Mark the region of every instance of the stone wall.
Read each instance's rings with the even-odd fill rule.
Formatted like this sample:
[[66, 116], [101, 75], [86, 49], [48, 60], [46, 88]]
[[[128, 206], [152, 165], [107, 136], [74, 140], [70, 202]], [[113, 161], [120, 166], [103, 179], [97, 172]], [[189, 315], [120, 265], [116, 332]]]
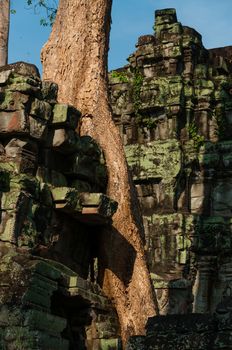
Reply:
[[117, 204], [104, 194], [107, 183], [106, 169], [102, 152], [94, 140], [89, 137], [81, 137], [76, 133], [81, 113], [70, 106], [56, 103], [57, 86], [50, 82], [42, 82], [34, 66], [20, 62], [0, 69], [0, 251], [1, 258], [0, 272], [0, 349], [46, 350], [87, 349], [120, 349], [119, 327], [115, 310], [97, 284], [97, 236], [103, 225], [110, 224], [112, 216], [117, 208]]
[[[183, 324], [188, 314], [214, 314], [221, 304], [228, 305], [232, 291], [232, 247], [231, 216], [232, 181], [231, 174], [232, 144], [231, 140], [232, 132], [232, 47], [208, 50], [204, 48], [200, 34], [193, 29], [183, 25], [177, 20], [175, 9], [156, 10], [154, 34], [139, 37], [135, 52], [128, 58], [129, 64], [109, 74], [111, 97], [114, 119], [120, 130], [130, 168], [132, 172], [142, 209], [146, 236], [146, 246], [150, 271], [154, 286], [156, 290], [161, 315], [181, 315]], [[146, 339], [145, 349], [232, 349], [232, 343], [229, 337], [231, 326], [224, 326], [216, 320], [217, 326], [212, 332], [213, 338], [217, 328], [217, 339], [210, 338], [210, 345], [196, 343], [192, 341], [200, 335], [190, 328], [184, 332], [189, 333], [182, 345], [174, 340], [169, 344], [163, 340], [173, 334], [172, 326], [163, 329], [164, 337], [161, 342], [154, 342], [159, 332], [153, 337], [153, 343]], [[210, 326], [204, 319], [204, 336]], [[160, 318], [161, 325], [172, 318]], [[224, 308], [226, 317], [230, 314], [226, 306]], [[140, 337], [135, 348], [139, 348]], [[172, 320], [175, 329], [175, 316]]]
[[[190, 349], [206, 350], [232, 349], [231, 333], [232, 325], [232, 246], [231, 217], [232, 179], [231, 175], [232, 153], [232, 47], [205, 50], [200, 33], [179, 23], [174, 9], [156, 10], [155, 34], [139, 37], [135, 53], [130, 56], [128, 65], [110, 73], [111, 99], [115, 122], [119, 127], [143, 212], [149, 269], [158, 300], [160, 315], [148, 321], [146, 336], [131, 338], [127, 349], [185, 350]], [[112, 216], [118, 205], [105, 195], [107, 177], [103, 154], [94, 140], [77, 134], [80, 113], [70, 106], [56, 102], [57, 86], [50, 82], [42, 82], [35, 67], [24, 62], [0, 68], [0, 255], [0, 349], [56, 350], [77, 349], [106, 350], [121, 349], [120, 332], [114, 308], [97, 284], [97, 236], [103, 225], [110, 224]]]

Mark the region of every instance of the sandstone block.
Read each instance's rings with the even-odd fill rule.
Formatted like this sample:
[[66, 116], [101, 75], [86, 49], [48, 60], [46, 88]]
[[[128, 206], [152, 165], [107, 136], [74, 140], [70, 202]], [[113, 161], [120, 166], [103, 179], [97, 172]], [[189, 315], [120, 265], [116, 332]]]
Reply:
[[6, 112], [4, 111], [0, 112], [0, 135], [5, 136], [7, 133], [7, 137], [9, 134], [15, 135], [24, 134], [28, 135], [29, 131], [29, 123], [27, 115], [26, 115], [24, 110], [20, 110], [18, 111], [10, 112]]
[[42, 98], [47, 101], [51, 103], [55, 103], [57, 99], [58, 89], [58, 85], [52, 82], [48, 81], [42, 81], [42, 91], [41, 89], [42, 94]]
[[11, 70], [9, 69], [4, 70], [0, 71], [0, 85], [5, 85], [7, 82], [11, 73]]
[[9, 64], [0, 68], [0, 73], [8, 72], [17, 74], [25, 76], [30, 76], [38, 79], [40, 77], [39, 72], [39, 71], [35, 65], [20, 61], [15, 63]]
[[230, 180], [229, 181], [217, 183], [213, 191], [212, 198], [212, 208], [214, 215], [226, 216], [230, 217], [232, 212], [232, 184]]
[[13, 92], [7, 90], [1, 93], [0, 94], [0, 110], [5, 111], [10, 111], [23, 110], [28, 108], [28, 105], [30, 100], [29, 96], [22, 93], [18, 92], [17, 91]]
[[41, 96], [41, 92], [40, 89], [41, 85], [41, 81], [37, 78], [35, 77], [25, 76], [14, 73], [15, 74], [11, 74], [9, 79], [9, 83], [7, 86], [7, 90], [12, 91], [16, 91], [34, 96]]
[[31, 105], [30, 114], [35, 117], [40, 118], [44, 120], [50, 121], [52, 114], [52, 106], [48, 103], [46, 101], [40, 100], [35, 98], [32, 103]]
[[56, 104], [53, 109], [52, 127], [56, 128], [60, 128], [64, 127], [72, 129], [76, 129], [81, 115], [79, 111], [72, 107], [68, 105], [64, 104]]
[[48, 313], [37, 310], [29, 310], [26, 314], [25, 320], [24, 324], [30, 328], [30, 329], [34, 329], [47, 332], [53, 334], [59, 334], [66, 328], [67, 320], [61, 317], [52, 315]]
[[76, 148], [77, 140], [77, 135], [75, 131], [74, 130], [64, 129], [57, 129], [52, 132], [52, 143], [51, 147], [60, 152], [66, 154], [75, 152], [77, 147]]
[[47, 133], [48, 133], [46, 121], [36, 118], [29, 116], [30, 134], [30, 136], [38, 141], [42, 141], [46, 140]]
[[9, 162], [10, 161], [14, 161], [19, 173], [21, 172], [24, 173], [30, 174], [34, 174], [35, 171], [37, 166], [37, 153], [38, 151], [37, 146], [34, 142], [30, 141], [25, 141], [18, 139], [14, 138], [5, 146], [6, 156]]
[[145, 336], [134, 336], [130, 338], [127, 345], [126, 350], [145, 350], [148, 348], [145, 345]]
[[173, 8], [167, 8], [169, 9], [156, 10], [155, 13], [155, 17], [156, 25], [161, 25], [167, 23], [171, 24], [172, 23], [176, 23], [177, 21], [176, 10]]

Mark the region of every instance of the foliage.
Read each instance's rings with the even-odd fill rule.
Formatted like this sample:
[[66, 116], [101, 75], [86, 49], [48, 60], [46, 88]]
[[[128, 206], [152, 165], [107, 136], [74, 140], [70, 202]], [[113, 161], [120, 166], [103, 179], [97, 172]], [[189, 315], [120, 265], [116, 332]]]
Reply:
[[33, 6], [35, 11], [38, 11], [39, 8], [44, 9], [46, 12], [46, 18], [41, 18], [40, 23], [41, 25], [45, 26], [52, 25], [54, 22], [56, 16], [57, 10], [57, 2], [54, 0], [26, 0], [26, 1], [29, 6]]
[[[46, 16], [47, 17], [42, 17], [40, 20], [40, 24], [43, 26], [48, 26], [48, 25], [52, 26], [54, 22], [56, 16], [57, 10], [58, 5], [56, 0], [25, 0], [27, 5], [30, 7], [28, 8], [33, 8], [36, 14], [38, 14], [40, 9], [43, 10], [45, 10]], [[13, 8], [11, 8], [11, 14], [16, 14], [16, 10]]]
[[128, 78], [125, 73], [122, 72], [112, 71], [110, 74], [112, 78], [116, 78], [117, 79], [121, 82], [123, 83], [127, 83], [128, 82]]
[[141, 95], [141, 90], [144, 80], [144, 78], [138, 68], [137, 68], [133, 70], [132, 91], [132, 97], [135, 114], [136, 119], [136, 123], [142, 127], [147, 127], [148, 129], [152, 129], [157, 126], [157, 121], [153, 119], [152, 120], [149, 116], [145, 117], [145, 116], [140, 114], [139, 110], [141, 109], [141, 98], [140, 93]]
[[197, 127], [194, 121], [190, 123], [188, 127], [188, 131], [190, 139], [192, 139], [194, 143], [196, 150], [200, 150], [198, 149], [204, 144], [205, 140], [205, 139], [203, 135], [199, 135], [197, 128]]
[[140, 71], [136, 68], [133, 73], [134, 73], [133, 77], [132, 86], [132, 91], [133, 103], [136, 117], [138, 114], [139, 116], [139, 111], [141, 104], [141, 97], [140, 99], [141, 87], [142, 87], [144, 78]]

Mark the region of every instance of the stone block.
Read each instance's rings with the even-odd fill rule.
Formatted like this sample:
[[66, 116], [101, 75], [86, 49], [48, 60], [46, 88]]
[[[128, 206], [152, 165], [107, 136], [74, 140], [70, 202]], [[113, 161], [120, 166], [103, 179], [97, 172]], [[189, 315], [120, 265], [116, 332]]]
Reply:
[[232, 183], [230, 180], [226, 180], [228, 181], [218, 182], [215, 186], [212, 195], [212, 207], [213, 215], [218, 215], [228, 217], [230, 217], [232, 212]]
[[52, 114], [52, 106], [48, 103], [46, 101], [40, 100], [35, 98], [32, 103], [31, 105], [30, 114], [31, 115], [38, 118], [45, 120], [50, 121]]
[[191, 213], [202, 213], [208, 211], [208, 213], [210, 212], [209, 209], [209, 201], [210, 191], [211, 189], [209, 184], [207, 183], [193, 183], [191, 187], [191, 195], [190, 193], [191, 199], [191, 204], [190, 202], [191, 209]]
[[[58, 280], [62, 277], [62, 271], [60, 271], [59, 266], [61, 269], [63, 265], [58, 263], [57, 264], [51, 260], [51, 261], [44, 260], [40, 259], [42, 260], [34, 260], [30, 265], [30, 271], [32, 278], [34, 274], [38, 274], [38, 278], [43, 277], [41, 278], [46, 278], [52, 281], [49, 281], [53, 290], [54, 291], [53, 287], [56, 288], [57, 284], [56, 284]], [[33, 278], [31, 284], [33, 284], [34, 286]], [[35, 285], [36, 286], [38, 282], [36, 282]]]
[[24, 110], [20, 110], [18, 111], [10, 112], [6, 112], [4, 111], [0, 112], [0, 134], [1, 136], [8, 135], [6, 136], [13, 135], [28, 135], [29, 133], [29, 123], [27, 115], [26, 115]]
[[36, 345], [36, 349], [43, 350], [68, 350], [69, 348], [69, 341], [65, 339], [61, 338], [61, 336], [53, 336], [46, 332], [32, 331], [30, 333], [33, 338], [35, 341]]
[[132, 336], [134, 337], [130, 337], [128, 343], [126, 347], [126, 350], [145, 350], [149, 349], [145, 346], [145, 336]]
[[16, 213], [16, 209], [18, 209], [18, 205], [25, 200], [28, 201], [27, 197], [24, 193], [19, 190], [10, 190], [12, 191], [3, 194], [1, 201], [1, 209], [8, 211], [14, 210]]
[[35, 65], [20, 61], [21, 62], [18, 62], [6, 65], [0, 68], [0, 73], [5, 73], [10, 74], [8, 72], [12, 73], [13, 74], [17, 74], [25, 76], [33, 77], [38, 79], [40, 76], [38, 68]]
[[77, 135], [75, 131], [74, 130], [64, 129], [57, 129], [52, 132], [52, 143], [51, 147], [55, 149], [57, 151], [66, 154], [74, 153], [76, 150], [77, 139]]
[[55, 188], [51, 189], [56, 209], [62, 211], [66, 212], [72, 216], [76, 217], [80, 220], [91, 223], [93, 222], [100, 223], [106, 219], [110, 219], [117, 210], [117, 203], [105, 195], [101, 193], [80, 193], [73, 188], [63, 187]]
[[150, 44], [154, 44], [155, 42], [155, 37], [152, 35], [142, 35], [144, 36], [140, 36], [138, 39], [138, 41], [137, 46], [141, 46]]
[[17, 244], [18, 247], [28, 247], [32, 248], [37, 241], [37, 233], [32, 213], [32, 200], [23, 191], [15, 190], [10, 192], [4, 193], [1, 203], [2, 214], [2, 218], [0, 238], [3, 241], [12, 243]]
[[42, 81], [42, 88], [41, 90], [42, 94], [42, 98], [47, 101], [51, 103], [55, 103], [57, 99], [58, 89], [58, 85], [53, 82], [47, 81]]
[[[80, 202], [83, 208], [82, 211], [83, 214], [92, 214], [90, 213], [96, 214], [94, 213], [101, 215], [99, 216], [107, 217], [111, 217], [116, 212], [117, 208], [117, 202], [114, 201], [105, 195], [101, 193], [82, 193], [80, 196]], [[96, 211], [93, 209], [96, 208]]]
[[171, 171], [170, 175], [170, 179], [176, 176], [180, 170], [180, 166], [181, 156], [178, 142], [174, 140], [170, 140], [167, 142], [152, 142], [147, 145], [134, 145], [126, 146], [125, 149], [129, 166], [133, 172], [134, 180], [139, 179], [147, 179], [150, 177], [153, 179], [165, 179], [166, 184], [168, 182], [167, 173], [165, 169], [165, 164], [169, 164], [169, 168]]
[[1, 215], [0, 234], [0, 238], [2, 242], [6, 242], [14, 244], [18, 243], [17, 242], [17, 236], [19, 235], [19, 231], [20, 227], [18, 226], [16, 226], [17, 218], [16, 213], [13, 211], [7, 211], [7, 212], [2, 210]]
[[29, 102], [30, 100], [29, 96], [22, 93], [18, 92], [17, 91], [13, 92], [7, 90], [1, 93], [0, 94], [0, 110], [3, 111], [12, 111], [28, 109]]
[[177, 21], [176, 10], [173, 8], [167, 8], [169, 9], [156, 10], [155, 13], [155, 19], [156, 25], [160, 25], [168, 23], [169, 24], [176, 23]]
[[37, 157], [38, 149], [36, 144], [32, 141], [26, 141], [14, 138], [10, 140], [5, 147], [6, 155], [8, 161], [13, 161], [15, 164], [19, 173], [22, 173], [34, 175], [37, 167]]
[[77, 128], [79, 120], [80, 120], [81, 114], [79, 111], [72, 107], [68, 105], [64, 104], [56, 104], [53, 109], [52, 127], [55, 128], [64, 128], [62, 127], [69, 128], [74, 130]]
[[7, 86], [7, 90], [12, 91], [17, 91], [26, 94], [38, 97], [42, 96], [41, 95], [40, 86], [41, 88], [41, 81], [37, 78], [35, 77], [25, 76], [14, 73], [15, 74], [11, 74], [9, 79], [9, 83]]
[[48, 133], [47, 124], [47, 122], [41, 119], [32, 117], [33, 116], [29, 116], [30, 134], [30, 136], [38, 141], [42, 142], [45, 141]]
[[5, 85], [7, 83], [11, 73], [11, 70], [9, 69], [4, 69], [6, 70], [1, 70], [0, 73], [0, 85]]
[[121, 339], [117, 338], [116, 339], [110, 338], [112, 339], [99, 339], [99, 350], [122, 350], [122, 344]]
[[56, 187], [51, 190], [56, 209], [61, 209], [67, 212], [81, 212], [81, 206], [79, 202], [79, 195], [78, 191], [73, 188], [65, 187]]
[[44, 331], [52, 335], [61, 335], [59, 334], [65, 329], [67, 324], [67, 320], [61, 317], [52, 315], [38, 310], [29, 310], [26, 314], [24, 324], [30, 328], [28, 329], [33, 329], [41, 331]]

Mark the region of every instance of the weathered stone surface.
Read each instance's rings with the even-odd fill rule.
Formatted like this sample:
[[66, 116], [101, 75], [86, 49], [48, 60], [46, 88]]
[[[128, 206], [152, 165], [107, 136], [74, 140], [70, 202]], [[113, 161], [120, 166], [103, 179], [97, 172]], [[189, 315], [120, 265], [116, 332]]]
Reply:
[[51, 119], [52, 113], [52, 107], [49, 103], [44, 101], [45, 100], [40, 100], [35, 98], [32, 103], [31, 105], [30, 114], [35, 117], [38, 118], [44, 119], [48, 121]]
[[[156, 10], [155, 34], [139, 38], [135, 53], [130, 56], [128, 65], [109, 74], [111, 99], [115, 123], [119, 126], [143, 214], [148, 262], [161, 316], [148, 321], [146, 336], [131, 337], [127, 349], [186, 350], [229, 349], [231, 345], [232, 236], [231, 228], [232, 122], [232, 72], [231, 47], [207, 50], [203, 47], [201, 35], [193, 29], [179, 23], [174, 9]], [[50, 82], [41, 82], [34, 67], [21, 64], [0, 68], [0, 158], [1, 211], [0, 238], [1, 267], [0, 276], [0, 345], [14, 348], [17, 340], [27, 339], [24, 349], [32, 350], [31, 337], [35, 340], [40, 349], [69, 349], [70, 331], [76, 348], [99, 349], [120, 349], [118, 322], [110, 303], [97, 284], [97, 260], [96, 253], [98, 225], [108, 224], [116, 209], [116, 203], [106, 196], [107, 177], [103, 154], [94, 140], [89, 137], [80, 137], [74, 134], [81, 114], [70, 106], [56, 103], [57, 86]], [[7, 309], [13, 302], [17, 312]], [[14, 317], [12, 324], [8, 320], [10, 311]], [[23, 336], [16, 337], [23, 330]], [[26, 315], [22, 306], [27, 308]], [[9, 246], [15, 247], [9, 252]]]
[[[32, 141], [26, 141], [19, 139], [13, 138], [6, 144], [5, 149], [5, 155], [2, 160], [4, 162], [13, 162], [18, 173], [24, 173], [32, 175], [34, 175], [37, 167], [37, 163], [38, 149], [37, 144]], [[2, 166], [4, 166], [4, 163], [2, 163]]]
[[41, 83], [35, 67], [22, 63], [12, 65], [0, 69], [0, 214], [0, 253], [1, 257], [0, 272], [0, 349], [13, 349], [68, 350], [71, 345], [83, 350], [87, 344], [94, 344], [96, 350], [111, 348], [121, 350], [117, 317], [112, 305], [97, 284], [97, 260], [93, 241], [97, 240], [96, 235], [92, 235], [95, 226], [109, 224], [112, 216], [117, 208], [117, 204], [104, 194], [107, 183], [106, 169], [103, 155], [95, 141], [90, 137], [80, 137], [75, 131], [81, 114], [71, 106], [56, 104], [57, 85], [50, 82]]
[[126, 348], [126, 350], [142, 350], [149, 349], [145, 347], [145, 336], [135, 336], [130, 338]]
[[29, 102], [30, 100], [28, 95], [23, 94], [16, 91], [15, 92], [7, 91], [0, 93], [0, 110], [3, 111], [14, 111], [19, 110], [28, 109]]
[[29, 123], [27, 115], [26, 115], [24, 110], [20, 110], [18, 111], [10, 112], [6, 112], [4, 111], [0, 112], [0, 135], [10, 134], [15, 135], [19, 135], [24, 134], [28, 135], [29, 131]]
[[1, 73], [6, 71], [6, 72], [10, 71], [24, 76], [31, 76], [37, 78], [39, 78], [40, 77], [38, 68], [35, 65], [24, 62], [18, 62], [14, 63], [1, 67], [0, 70]]
[[52, 82], [48, 81], [42, 81], [42, 88], [41, 93], [42, 91], [42, 97], [43, 99], [52, 103], [55, 103], [57, 99], [58, 89], [58, 85]]
[[[204, 324], [205, 328], [198, 332], [192, 325], [202, 322], [196, 321], [194, 313], [213, 314], [226, 295], [231, 298], [231, 175], [231, 112], [232, 108], [231, 81], [232, 72], [231, 59], [231, 47], [207, 50], [203, 47], [201, 35], [197, 31], [178, 22], [175, 9], [156, 10], [155, 17], [154, 35], [140, 37], [134, 53], [128, 58], [129, 64], [109, 74], [111, 99], [115, 122], [120, 131], [142, 209], [149, 269], [156, 292], [160, 314], [164, 316], [161, 321], [157, 318], [157, 324], [163, 324], [163, 329], [156, 332], [154, 330], [145, 337], [131, 338], [128, 347], [134, 349], [209, 349], [230, 348], [229, 321], [225, 324], [222, 320], [214, 319], [214, 331], [206, 328], [212, 322], [205, 317]], [[226, 320], [230, 320], [229, 311], [223, 305], [221, 312]], [[185, 330], [177, 323], [180, 314]], [[165, 322], [170, 320], [170, 328]]]
[[67, 127], [67, 128], [76, 129], [81, 115], [80, 112], [75, 109], [70, 107], [70, 106], [63, 104], [56, 104], [53, 109], [53, 113], [52, 126], [56, 128]]
[[46, 121], [44, 121], [38, 118], [34, 118], [30, 116], [29, 117], [30, 131], [30, 135], [31, 137], [36, 139], [39, 141], [45, 141], [48, 133], [47, 129], [47, 125]]
[[80, 219], [90, 223], [97, 222], [96, 223], [104, 223], [104, 219], [110, 219], [117, 210], [117, 203], [105, 195], [101, 193], [78, 193], [77, 189], [65, 187], [58, 187], [51, 190], [56, 209], [63, 211], [72, 215], [77, 216], [82, 212]]
[[74, 153], [76, 149], [77, 138], [76, 134], [74, 130], [58, 129], [56, 129], [52, 135], [52, 147], [62, 153]]

